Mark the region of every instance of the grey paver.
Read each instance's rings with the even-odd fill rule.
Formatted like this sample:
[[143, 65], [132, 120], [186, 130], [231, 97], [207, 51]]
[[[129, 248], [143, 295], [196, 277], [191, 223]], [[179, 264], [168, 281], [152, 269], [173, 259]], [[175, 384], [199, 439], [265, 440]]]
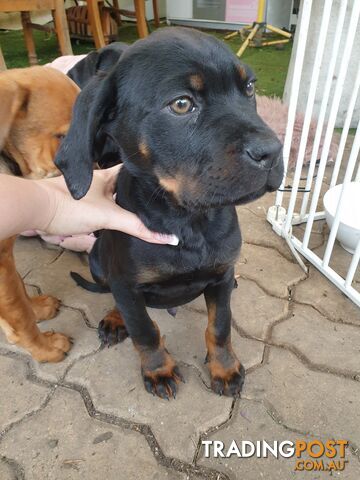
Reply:
[[[244, 242], [260, 246], [264, 246], [269, 248], [273, 248], [279, 252], [288, 260], [293, 263], [297, 262], [285, 240], [273, 232], [271, 224], [266, 221], [266, 215], [260, 210], [258, 214], [254, 209], [250, 209], [248, 205], [244, 207], [237, 207], [238, 216], [241, 228], [242, 238]], [[308, 248], [315, 249], [323, 245], [324, 241], [323, 229], [320, 224], [322, 222], [315, 222], [312, 235], [311, 235]], [[304, 225], [298, 225], [293, 227], [293, 232], [294, 236], [302, 240], [304, 233]]]
[[246, 262], [236, 266], [236, 273], [243, 277], [254, 280], [266, 291], [278, 297], [287, 298], [288, 294], [288, 287], [293, 285], [306, 278], [306, 275], [299, 265], [290, 262], [281, 255], [275, 250], [249, 244], [244, 244], [242, 248], [242, 254]]
[[237, 208], [237, 211], [240, 225], [243, 242], [263, 246], [275, 248], [290, 261], [295, 262], [294, 258], [289, 248], [284, 239], [273, 233], [270, 223], [265, 220], [264, 212], [258, 213], [254, 213], [254, 210], [250, 210], [248, 205]]
[[43, 243], [39, 239], [38, 237], [23, 237], [19, 236], [15, 243], [14, 252], [16, 260], [16, 266], [17, 270], [22, 277], [32, 270], [48, 264], [55, 260], [57, 256], [61, 253], [62, 249], [57, 248], [53, 250], [45, 248]]
[[265, 339], [266, 333], [270, 325], [279, 319], [284, 318], [288, 313], [288, 302], [287, 300], [274, 297], [268, 294], [258, 286], [255, 282], [238, 278], [238, 288], [233, 291], [232, 298], [232, 311], [234, 320], [237, 325], [248, 334], [257, 338]]
[[17, 480], [16, 475], [16, 474], [9, 464], [3, 459], [0, 458], [0, 476], [1, 480]]
[[16, 359], [0, 355], [0, 362], [0, 431], [12, 423], [19, 420], [25, 415], [39, 408], [45, 400], [51, 390], [47, 387], [42, 385], [38, 385], [31, 382], [26, 378], [27, 369], [24, 363]]
[[158, 480], [163, 479], [176, 480], [184, 477], [174, 471], [170, 471], [158, 465], [144, 437], [138, 433], [120, 428], [89, 417], [82, 399], [78, 393], [66, 389], [58, 388], [54, 396], [45, 408], [12, 428], [0, 445], [1, 454], [14, 459], [24, 468], [26, 479], [31, 480], [57, 480], [96, 479], [105, 478], [109, 480], [128, 479], [141, 480], [145, 479]]
[[308, 279], [296, 286], [295, 290], [294, 299], [300, 302], [315, 306], [325, 315], [335, 320], [360, 324], [360, 310], [346, 297], [325, 277], [313, 267], [310, 267], [310, 274]]
[[360, 373], [360, 327], [335, 324], [329, 321], [310, 306], [295, 305], [292, 317], [276, 325], [272, 333], [272, 340], [278, 344], [289, 345], [296, 347], [302, 353], [313, 363], [324, 367], [328, 367], [332, 370], [343, 371], [354, 375]]
[[[225, 451], [230, 447], [232, 441], [235, 440], [240, 448], [242, 439], [255, 443], [260, 440], [266, 440], [271, 446], [275, 440], [279, 442], [286, 441], [294, 442], [298, 440], [307, 441], [315, 440], [310, 436], [304, 436], [288, 430], [274, 421], [270, 414], [262, 403], [246, 400], [240, 400], [232, 420], [223, 428], [207, 436], [204, 440], [220, 441], [224, 443]], [[297, 457], [285, 458], [281, 456], [277, 459], [270, 454], [267, 458], [259, 458], [255, 456], [248, 458], [240, 458], [235, 455], [228, 458], [216, 457], [212, 455], [206, 459], [204, 455], [204, 447], [202, 447], [199, 464], [212, 467], [227, 474], [233, 479], [257, 480], [262, 479], [293, 479], [310, 480], [329, 478], [329, 474], [325, 472], [307, 472], [295, 471]], [[345, 458], [348, 462], [345, 467], [344, 471], [335, 472], [333, 475], [337, 478], [353, 480], [358, 479], [360, 475], [360, 464], [356, 458], [352, 456], [350, 452], [346, 451]], [[309, 460], [309, 455], [303, 454], [301, 460]], [[323, 460], [326, 464], [328, 460], [324, 455]], [[328, 440], [320, 438], [321, 442]], [[340, 459], [339, 455], [336, 460]]]
[[276, 196], [275, 192], [271, 193], [270, 193], [263, 196], [257, 200], [246, 205], [247, 208], [255, 213], [260, 216], [264, 216], [262, 217], [265, 218], [268, 210], [271, 206], [275, 205], [275, 200]]
[[331, 374], [309, 370], [296, 356], [281, 348], [271, 348], [268, 364], [248, 375], [247, 381], [244, 388], [244, 397], [252, 399], [265, 400], [271, 403], [287, 426], [298, 429], [302, 432], [309, 432], [315, 435], [321, 435], [350, 440], [356, 444], [360, 445], [360, 382]]

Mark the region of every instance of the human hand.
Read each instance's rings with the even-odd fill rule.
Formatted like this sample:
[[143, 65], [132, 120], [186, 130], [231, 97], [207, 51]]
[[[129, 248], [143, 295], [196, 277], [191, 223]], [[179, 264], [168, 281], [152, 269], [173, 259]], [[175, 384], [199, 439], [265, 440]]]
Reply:
[[46, 191], [49, 202], [47, 214], [41, 220], [41, 224], [35, 229], [58, 235], [70, 235], [88, 233], [102, 229], [118, 230], [152, 243], [178, 245], [178, 240], [176, 236], [162, 234], [150, 231], [135, 214], [120, 207], [114, 202], [113, 197], [117, 177], [121, 166], [117, 165], [109, 169], [103, 170], [95, 170], [91, 186], [87, 194], [81, 200], [74, 200], [67, 189], [63, 176], [37, 181], [38, 185]]

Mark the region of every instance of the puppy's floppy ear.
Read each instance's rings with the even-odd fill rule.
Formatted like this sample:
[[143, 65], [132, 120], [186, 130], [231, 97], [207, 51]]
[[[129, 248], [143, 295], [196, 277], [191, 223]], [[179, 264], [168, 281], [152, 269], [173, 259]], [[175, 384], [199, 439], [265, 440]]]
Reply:
[[93, 173], [93, 163], [97, 161], [97, 157], [96, 146], [99, 141], [99, 137], [107, 122], [109, 113], [113, 110], [116, 104], [116, 91], [115, 84], [110, 75], [106, 77], [102, 76], [96, 77], [88, 83], [77, 98], [74, 108], [70, 129], [61, 144], [55, 159], [55, 163], [64, 175], [67, 186], [70, 192], [75, 199], [81, 199], [87, 192], [91, 184]]
[[3, 149], [10, 134], [12, 126], [17, 115], [21, 109], [25, 109], [30, 94], [29, 90], [19, 84], [13, 79], [8, 77], [6, 73], [0, 75], [0, 95], [1, 99], [0, 106], [0, 151]]

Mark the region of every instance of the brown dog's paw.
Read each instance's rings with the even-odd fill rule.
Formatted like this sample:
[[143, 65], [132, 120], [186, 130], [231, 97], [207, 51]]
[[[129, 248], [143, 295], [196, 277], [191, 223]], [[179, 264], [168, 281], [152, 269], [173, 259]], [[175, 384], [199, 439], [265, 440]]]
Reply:
[[225, 367], [216, 359], [209, 359], [209, 367], [211, 378], [211, 387], [213, 391], [221, 396], [222, 395], [233, 397], [237, 397], [240, 395], [245, 379], [245, 370], [238, 360], [234, 360], [233, 366]]
[[123, 341], [128, 337], [128, 333], [125, 326], [123, 319], [121, 315], [117, 309], [114, 309], [109, 312], [99, 324], [98, 329], [98, 335], [102, 346], [107, 346], [109, 347]]
[[59, 362], [63, 360], [67, 353], [70, 349], [72, 345], [71, 339], [63, 334], [47, 331], [40, 334], [37, 340], [36, 344], [31, 350], [32, 357], [36, 360], [40, 362]]
[[60, 306], [60, 300], [52, 296], [48, 295], [41, 295], [30, 298], [31, 304], [37, 320], [39, 322], [50, 319], [56, 316], [59, 310]]

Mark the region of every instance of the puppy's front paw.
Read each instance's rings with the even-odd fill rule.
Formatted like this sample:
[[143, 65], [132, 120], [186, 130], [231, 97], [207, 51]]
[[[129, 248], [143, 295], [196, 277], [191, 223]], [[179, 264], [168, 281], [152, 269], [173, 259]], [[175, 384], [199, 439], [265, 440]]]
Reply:
[[121, 315], [117, 309], [114, 309], [109, 312], [99, 324], [98, 329], [98, 335], [102, 346], [107, 346], [109, 347], [123, 341], [128, 337], [128, 333], [125, 326], [123, 319]]
[[32, 346], [30, 350], [32, 357], [36, 360], [40, 362], [59, 362], [63, 360], [72, 346], [72, 342], [70, 338], [60, 333], [57, 333], [48, 331], [46, 332], [42, 332], [37, 339], [36, 344]]
[[60, 300], [52, 296], [48, 295], [41, 295], [35, 296], [30, 298], [31, 304], [37, 320], [39, 322], [51, 319], [56, 316], [59, 310], [60, 306]]
[[[218, 357], [207, 358], [211, 379], [211, 387], [214, 392], [220, 395], [235, 397], [240, 395], [245, 378], [245, 369], [234, 355], [230, 362], [226, 361], [227, 362], [220, 361]], [[223, 356], [219, 358], [225, 358]]]
[[150, 393], [164, 399], [176, 398], [177, 390], [177, 386], [180, 381], [185, 382], [179, 369], [170, 355], [165, 349], [159, 349], [152, 353], [142, 357], [142, 373], [145, 389]]

